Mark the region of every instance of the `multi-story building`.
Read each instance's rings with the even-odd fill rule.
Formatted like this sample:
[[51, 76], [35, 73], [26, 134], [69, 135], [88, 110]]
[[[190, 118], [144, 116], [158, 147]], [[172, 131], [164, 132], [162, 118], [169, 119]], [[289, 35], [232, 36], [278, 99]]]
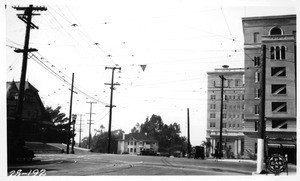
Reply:
[[208, 97], [207, 124], [207, 141], [211, 142], [211, 147], [210, 151], [211, 155], [218, 149], [220, 134], [220, 126], [221, 94], [221, 80], [220, 76], [224, 76], [225, 80], [223, 86], [223, 114], [222, 135], [223, 155], [226, 157], [232, 157], [236, 158], [242, 155], [244, 151], [243, 147], [244, 143], [243, 127], [244, 111], [244, 68], [230, 68], [227, 66], [223, 66], [223, 68], [216, 69], [211, 72], [207, 72], [208, 76], [208, 88], [207, 93]]
[[127, 134], [123, 134], [123, 138], [119, 140], [118, 141], [118, 154], [121, 154], [126, 153], [136, 155], [141, 153], [141, 151], [151, 151], [156, 153], [158, 150], [158, 142], [152, 138], [149, 137], [142, 133], [131, 133]]
[[14, 128], [16, 127], [16, 123], [20, 125], [20, 132], [25, 141], [43, 141], [46, 130], [50, 129], [53, 125], [50, 118], [45, 116], [45, 108], [41, 100], [37, 89], [28, 82], [25, 83], [25, 88], [23, 106], [23, 110], [21, 118], [22, 118], [21, 123], [16, 122], [16, 113], [18, 97], [20, 82], [11, 81], [6, 83], [7, 107], [7, 133], [9, 138], [14, 136]]
[[262, 79], [261, 74], [262, 66], [262, 45], [266, 45], [266, 62], [265, 60], [266, 70], [265, 100], [266, 146], [267, 150], [273, 147], [277, 147], [289, 154], [291, 160], [295, 156], [296, 138], [296, 49], [296, 15], [286, 15], [282, 16], [250, 17], [242, 18], [244, 37], [245, 69], [245, 129], [244, 127], [245, 141], [244, 146], [249, 155], [257, 153], [257, 139], [259, 135], [258, 129], [260, 124], [259, 120], [261, 96], [260, 88]]

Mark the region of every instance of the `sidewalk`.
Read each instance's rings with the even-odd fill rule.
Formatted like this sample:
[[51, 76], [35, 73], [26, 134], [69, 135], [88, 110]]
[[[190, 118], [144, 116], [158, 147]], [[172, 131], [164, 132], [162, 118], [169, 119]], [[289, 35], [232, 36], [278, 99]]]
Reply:
[[[259, 174], [255, 172], [252, 173], [252, 175], [273, 176], [271, 175], [276, 176], [293, 175], [297, 175], [297, 165], [296, 165], [289, 163], [288, 164], [288, 168], [283, 172], [275, 175], [274, 173], [268, 171], [268, 172], [263, 174]], [[257, 163], [256, 160], [244, 159], [223, 159], [225, 158], [219, 159], [211, 158], [207, 158], [207, 160], [209, 160], [219, 162], [219, 161], [222, 162], [229, 162], [250, 163], [256, 164]]]

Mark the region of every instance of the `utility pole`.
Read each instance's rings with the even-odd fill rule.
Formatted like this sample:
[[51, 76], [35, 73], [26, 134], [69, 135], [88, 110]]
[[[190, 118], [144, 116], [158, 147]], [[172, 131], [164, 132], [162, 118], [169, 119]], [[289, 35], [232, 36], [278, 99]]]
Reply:
[[71, 92], [70, 101], [69, 116], [68, 128], [67, 143], [67, 154], [69, 154], [69, 148], [71, 135], [71, 131], [70, 126], [71, 128], [72, 111], [72, 107], [73, 93], [74, 92], [76, 93], [74, 90], [73, 92], [74, 85], [74, 73], [72, 73], [72, 77]]
[[35, 15], [41, 15], [39, 14], [33, 14], [33, 11], [45, 11], [48, 9], [44, 7], [33, 7], [33, 5], [29, 5], [29, 7], [13, 7], [14, 9], [19, 10], [24, 10], [24, 14], [19, 14], [17, 15], [19, 19], [26, 23], [26, 32], [25, 37], [24, 48], [22, 49], [16, 49], [15, 52], [18, 53], [23, 53], [23, 58], [21, 74], [20, 80], [20, 84], [18, 97], [17, 106], [16, 120], [17, 122], [15, 125], [15, 129], [16, 129], [14, 133], [16, 137], [21, 136], [22, 136], [22, 132], [21, 128], [22, 120], [23, 104], [26, 75], [27, 68], [28, 52], [32, 52], [37, 51], [37, 49], [29, 48], [30, 30], [31, 29], [38, 29], [38, 26], [34, 25], [32, 22], [32, 16]]
[[261, 72], [261, 85], [260, 83], [261, 97], [260, 109], [259, 120], [259, 137], [257, 141], [257, 172], [258, 174], [263, 172], [264, 171], [265, 171], [265, 146], [265, 135], [266, 137], [265, 128], [266, 124], [265, 123], [265, 94], [266, 74], [266, 45], [262, 45], [262, 53]]
[[191, 152], [190, 147], [191, 149], [190, 140], [190, 121], [189, 112], [189, 108], [187, 108], [187, 116], [188, 130], [188, 149], [187, 147], [188, 151], [188, 158], [190, 158], [190, 154]]
[[72, 141], [71, 145], [72, 143], [71, 149], [71, 153], [74, 154], [75, 153], [74, 150], [75, 139], [74, 141], [75, 137], [75, 127], [77, 115], [75, 114], [73, 114], [72, 117], [73, 121], [72, 122], [73, 126], [72, 133]]
[[219, 153], [218, 157], [220, 160], [223, 156], [222, 147], [222, 137], [223, 121], [223, 99], [224, 95], [223, 97], [224, 91], [224, 80], [226, 80], [223, 75], [218, 76], [221, 78], [221, 98], [220, 113], [220, 130], [219, 145], [219, 149], [218, 153]]
[[77, 146], [81, 147], [81, 134], [82, 130], [81, 127], [82, 117], [83, 115], [82, 114], [78, 114], [80, 117], [80, 122], [79, 135], [79, 145]]
[[105, 67], [105, 71], [107, 69], [112, 69], [112, 75], [111, 84], [107, 83], [104, 84], [106, 85], [110, 85], [111, 87], [110, 86], [111, 91], [110, 100], [110, 104], [111, 105], [105, 106], [110, 108], [109, 122], [108, 137], [108, 144], [107, 153], [110, 153], [111, 137], [111, 130], [112, 114], [112, 108], [117, 106], [114, 106], [113, 103], [113, 94], [114, 86], [117, 85], [121, 85], [117, 83], [114, 83], [114, 72], [116, 69], [121, 70], [121, 67]]
[[90, 103], [90, 113], [86, 113], [86, 114], [90, 114], [90, 117], [88, 125], [89, 123], [89, 136], [88, 145], [88, 149], [92, 148], [91, 147], [91, 144], [90, 146], [91, 142], [91, 124], [94, 124], [90, 122], [92, 122], [91, 116], [92, 118], [92, 114], [96, 114], [94, 113], [92, 113], [92, 104], [97, 103], [95, 102], [87, 102], [85, 103]]

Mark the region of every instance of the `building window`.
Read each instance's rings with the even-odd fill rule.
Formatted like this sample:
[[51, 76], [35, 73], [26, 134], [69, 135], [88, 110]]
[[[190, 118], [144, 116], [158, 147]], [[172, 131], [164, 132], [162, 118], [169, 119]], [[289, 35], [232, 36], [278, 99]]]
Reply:
[[226, 109], [227, 109], [227, 104], [223, 104], [223, 108]]
[[215, 123], [210, 123], [210, 127], [215, 127]]
[[228, 96], [226, 94], [224, 97], [224, 100], [228, 100]]
[[270, 34], [271, 35], [282, 35], [282, 31], [279, 27], [275, 27], [271, 29]]
[[260, 90], [261, 89], [257, 88], [255, 90], [255, 97], [256, 99], [260, 98]]
[[286, 85], [284, 84], [272, 84], [271, 88], [272, 94], [274, 94], [285, 95], [286, 93]]
[[280, 60], [280, 47], [279, 46], [275, 46], [277, 47], [275, 48], [276, 52], [275, 56], [276, 60]]
[[133, 145], [133, 142], [130, 142], [130, 145]]
[[274, 60], [273, 59], [275, 58], [275, 54], [274, 47], [270, 47], [270, 59]]
[[216, 95], [211, 95], [211, 100], [215, 100], [216, 99]]
[[239, 87], [239, 80], [235, 80], [235, 87]]
[[134, 148], [134, 152], [136, 152], [136, 148]]
[[134, 145], [137, 145], [137, 142], [134, 142]]
[[216, 118], [216, 114], [215, 113], [211, 113], [210, 116], [210, 118]]
[[285, 58], [286, 47], [285, 46], [281, 46], [281, 60], [284, 60]]
[[255, 121], [254, 124], [254, 130], [257, 131], [258, 131], [258, 121]]
[[257, 143], [255, 143], [254, 147], [255, 151], [254, 149], [256, 155], [257, 153]]
[[224, 128], [226, 128], [226, 123], [223, 123], [222, 126]]
[[286, 68], [284, 67], [271, 67], [271, 76], [276, 77], [285, 77], [286, 75]]
[[242, 104], [242, 110], [246, 109], [245, 108], [244, 104]]
[[255, 82], [259, 82], [260, 80], [260, 74], [257, 70], [255, 73]]
[[230, 87], [231, 81], [229, 78], [227, 81], [227, 87]]
[[237, 127], [240, 127], [239, 123], [238, 125], [237, 123]]
[[270, 59], [274, 60], [274, 59], [278, 60], [282, 60], [286, 58], [286, 47], [284, 46], [278, 46], [274, 47], [270, 47]]
[[133, 152], [133, 148], [130, 148], [130, 152]]
[[255, 105], [255, 109], [254, 112], [257, 116], [259, 114], [260, 110], [259, 111], [260, 106], [259, 105]]
[[229, 124], [228, 126], [230, 129], [231, 125], [231, 124]]
[[287, 129], [287, 120], [272, 120], [272, 128], [285, 129]]
[[253, 36], [254, 34], [253, 38], [255, 39], [253, 39], [254, 43], [257, 43], [258, 42], [258, 38], [259, 32], [254, 32]]
[[243, 115], [242, 113], [241, 118], [244, 119], [244, 114]]
[[216, 109], [216, 104], [211, 104], [210, 107], [210, 109]]
[[260, 57], [259, 56], [255, 56], [254, 59], [254, 66], [257, 66], [255, 67], [260, 66]]
[[244, 95], [242, 95], [242, 100], [244, 100]]
[[232, 127], [235, 128], [235, 124], [233, 124]]
[[227, 118], [227, 114], [225, 112], [223, 115], [223, 119], [226, 119]]
[[272, 112], [287, 112], [287, 103], [285, 102], [272, 102]]

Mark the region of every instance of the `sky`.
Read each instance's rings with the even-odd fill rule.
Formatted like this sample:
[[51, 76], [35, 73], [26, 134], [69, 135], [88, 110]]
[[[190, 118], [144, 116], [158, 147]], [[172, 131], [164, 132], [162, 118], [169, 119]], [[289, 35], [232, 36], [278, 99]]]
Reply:
[[[41, 11], [32, 20], [40, 29], [32, 29], [30, 33], [30, 47], [39, 50], [29, 55], [26, 79], [39, 90], [39, 94], [45, 106], [49, 106], [54, 109], [58, 106], [62, 106], [61, 111], [69, 116], [70, 100], [70, 86], [72, 73], [74, 73], [74, 84], [77, 94], [73, 94], [73, 114], [82, 115], [82, 138], [88, 135], [88, 124], [90, 109], [90, 102], [95, 102], [92, 107], [92, 136], [102, 124], [108, 131], [109, 113], [110, 89], [105, 83], [111, 83], [112, 70], [104, 67], [121, 66], [121, 71], [115, 70], [114, 82], [121, 84], [114, 87], [113, 102], [112, 126], [112, 130], [121, 129], [127, 134], [137, 123], [141, 124], [153, 114], [160, 115], [165, 124], [178, 123], [181, 127], [181, 136], [187, 136], [187, 108], [190, 113], [190, 137], [192, 145], [200, 145], [206, 136], [207, 114], [207, 72], [226, 65], [232, 68], [244, 68], [242, 17], [296, 14], [295, 5], [296, 1], [291, 0], [284, 4], [280, 1], [263, 1], [259, 4], [255, 1], [248, 2], [244, 1], [224, 1], [232, 3], [218, 3], [205, 4], [201, 1], [174, 0], [170, 1], [123, 1], [119, 0], [107, 1], [100, 1], [85, 4], [73, 3], [69, 0], [64, 3], [34, 3], [35, 6], [46, 6], [48, 11]], [[6, 74], [6, 81], [19, 81], [21, 72], [22, 54], [13, 52], [15, 48], [23, 48], [25, 33], [25, 24], [15, 14], [24, 13], [11, 7], [20, 5], [29, 6], [27, 4], [11, 1], [4, 10], [5, 18], [5, 29], [6, 65], [3, 70]], [[79, 128], [80, 115], [78, 116], [75, 128]], [[75, 140], [78, 142], [78, 132]], [[274, 6], [274, 2], [280, 3]]]

